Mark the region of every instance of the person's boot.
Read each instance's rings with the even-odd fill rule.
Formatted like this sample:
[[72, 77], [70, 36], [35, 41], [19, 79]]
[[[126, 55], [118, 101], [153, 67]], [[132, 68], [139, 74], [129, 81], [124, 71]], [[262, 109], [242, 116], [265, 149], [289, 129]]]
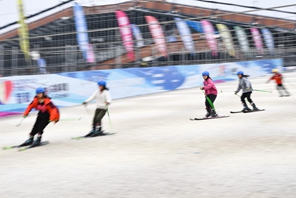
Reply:
[[212, 109], [211, 112], [211, 117], [217, 117], [218, 115], [214, 109]]
[[257, 108], [255, 104], [256, 103], [251, 103], [252, 107], [253, 107], [253, 111], [256, 111], [261, 110]]
[[209, 118], [211, 115], [211, 109], [210, 108], [206, 108], [207, 114], [206, 113], [205, 118]]
[[89, 137], [95, 137], [101, 135], [102, 135], [103, 131], [102, 133], [102, 129], [101, 126], [96, 126], [94, 133]]
[[34, 136], [30, 136], [31, 137], [22, 144], [18, 146], [21, 147], [32, 145], [34, 141]]
[[95, 131], [95, 127], [93, 127], [93, 128], [89, 133], [84, 136], [85, 137], [91, 137]]
[[33, 143], [31, 146], [31, 147], [40, 146], [42, 138], [42, 136], [37, 136], [37, 138]]
[[244, 112], [248, 111], [252, 111], [251, 110], [246, 104], [243, 104], [243, 108], [244, 107], [242, 111]]

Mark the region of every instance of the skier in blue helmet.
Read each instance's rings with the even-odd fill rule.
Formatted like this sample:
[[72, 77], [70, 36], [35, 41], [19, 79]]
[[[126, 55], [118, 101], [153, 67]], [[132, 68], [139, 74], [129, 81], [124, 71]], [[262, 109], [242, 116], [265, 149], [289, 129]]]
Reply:
[[202, 74], [204, 80], [203, 84], [205, 85], [199, 89], [206, 91], [205, 92], [205, 94], [207, 98], [205, 100], [205, 104], [207, 113], [205, 116], [205, 118], [213, 117], [217, 117], [218, 116], [215, 110], [211, 105], [208, 100], [208, 98], [211, 102], [213, 104], [216, 99], [217, 95], [218, 92], [216, 87], [214, 83], [210, 77], [210, 73], [208, 71], [204, 71]]
[[253, 91], [251, 82], [246, 78], [250, 76], [249, 75], [245, 75], [243, 71], [239, 71], [238, 70], [237, 75], [239, 79], [239, 82], [237, 90], [235, 92], [236, 95], [240, 90], [242, 90], [241, 101], [243, 105], [243, 110], [241, 111], [252, 111], [248, 106], [245, 100], [247, 97], [248, 102], [250, 103], [253, 108], [253, 111], [257, 111], [259, 110], [256, 106], [252, 99], [251, 100], [252, 89]]
[[94, 100], [96, 100], [96, 105], [97, 107], [93, 118], [92, 129], [89, 133], [84, 136], [86, 137], [95, 137], [99, 135], [102, 135], [103, 132], [102, 127], [102, 120], [106, 113], [108, 109], [108, 107], [111, 103], [111, 99], [112, 100], [110, 95], [109, 90], [106, 86], [106, 82], [104, 81], [100, 81], [96, 84], [98, 84], [98, 90], [95, 91], [92, 96], [88, 98], [85, 102], [81, 103], [84, 105], [86, 105], [90, 102]]

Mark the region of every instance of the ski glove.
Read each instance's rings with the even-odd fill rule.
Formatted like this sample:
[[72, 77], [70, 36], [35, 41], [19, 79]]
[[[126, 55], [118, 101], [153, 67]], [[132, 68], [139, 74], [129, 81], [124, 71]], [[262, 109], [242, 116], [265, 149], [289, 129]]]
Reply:
[[23, 115], [23, 118], [27, 118], [29, 116], [27, 115]]
[[204, 87], [200, 87], [201, 90], [204, 90]]
[[85, 102], [83, 102], [82, 105], [87, 105], [87, 103]]

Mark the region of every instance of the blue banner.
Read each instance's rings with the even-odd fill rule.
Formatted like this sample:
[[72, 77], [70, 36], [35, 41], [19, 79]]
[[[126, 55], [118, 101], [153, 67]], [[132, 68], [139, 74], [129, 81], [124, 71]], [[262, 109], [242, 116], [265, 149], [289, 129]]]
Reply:
[[73, 9], [74, 15], [75, 25], [77, 33], [77, 42], [79, 46], [81, 52], [82, 52], [84, 59], [88, 60], [88, 48], [89, 42], [88, 35], [87, 30], [88, 32], [87, 24], [83, 10], [83, 9], [78, 3], [74, 3]]
[[264, 60], [240, 62], [198, 65], [186, 65], [161, 67], [139, 68], [115, 69], [108, 70], [88, 71], [72, 72], [56, 74], [43, 75], [21, 76], [5, 77], [0, 79], [0, 117], [22, 113], [35, 95], [35, 91], [37, 87], [42, 87], [46, 88], [48, 94], [56, 105], [60, 107], [74, 106], [80, 104], [90, 96], [97, 88], [97, 82], [101, 80], [105, 80], [113, 98], [115, 99], [174, 90], [179, 89], [196, 87], [202, 85], [203, 80], [201, 73], [206, 70], [210, 72], [212, 79], [217, 83], [221, 83], [229, 81], [237, 80], [237, 71], [242, 70], [252, 77], [257, 77], [271, 73], [271, 69], [283, 70], [283, 61], [280, 59]]
[[270, 54], [273, 54], [274, 52], [274, 40], [272, 35], [269, 29], [265, 28], [264, 28], [262, 29], [261, 30], [261, 31], [263, 35], [265, 43], [270, 52]]

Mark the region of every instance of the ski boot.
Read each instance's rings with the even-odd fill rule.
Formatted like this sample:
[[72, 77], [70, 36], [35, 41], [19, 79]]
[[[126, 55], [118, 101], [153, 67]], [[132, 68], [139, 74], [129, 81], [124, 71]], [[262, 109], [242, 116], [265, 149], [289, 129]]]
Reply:
[[42, 138], [42, 136], [37, 136], [37, 139], [35, 140], [31, 146], [32, 147], [40, 146]]
[[211, 117], [217, 117], [218, 115], [214, 109], [211, 109]]
[[94, 132], [90, 137], [95, 137], [103, 134], [103, 132], [101, 128], [101, 126], [97, 126]]
[[252, 107], [253, 107], [253, 111], [258, 111], [261, 110], [256, 107], [255, 103], [251, 103]]
[[207, 113], [204, 118], [209, 118], [211, 115], [211, 109], [210, 108], [206, 108]]
[[95, 127], [93, 127], [93, 128], [89, 133], [84, 136], [85, 137], [91, 137], [95, 131]]
[[22, 144], [18, 146], [20, 147], [29, 146], [33, 144], [34, 140], [34, 136], [30, 136], [31, 137]]
[[244, 107], [242, 111], [242, 112], [253, 111], [245, 104], [244, 103]]

